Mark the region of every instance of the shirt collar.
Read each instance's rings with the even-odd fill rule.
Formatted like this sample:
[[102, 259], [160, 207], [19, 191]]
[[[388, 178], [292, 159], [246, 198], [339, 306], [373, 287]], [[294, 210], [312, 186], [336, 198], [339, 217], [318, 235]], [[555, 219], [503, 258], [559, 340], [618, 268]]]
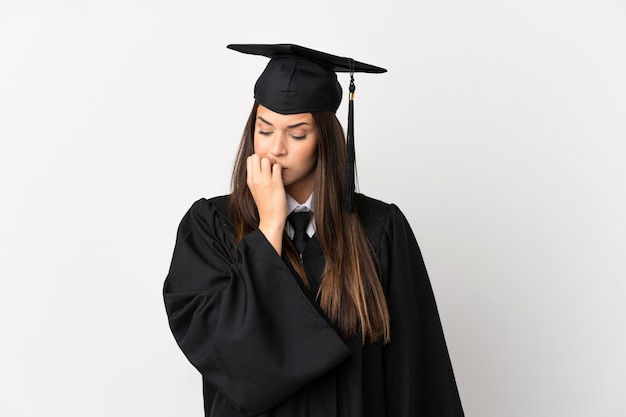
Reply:
[[[289, 214], [294, 211], [298, 212], [305, 211], [312, 211], [313, 192], [306, 201], [302, 204], [299, 203], [289, 195], [287, 193], [288, 213]], [[316, 228], [315, 217], [312, 215], [309, 224], [306, 231], [309, 237], [311, 237], [316, 233]], [[290, 224], [287, 220], [285, 230], [290, 238], [293, 238], [294, 232]]]
[[294, 211], [298, 212], [305, 211], [312, 211], [312, 206], [313, 196], [313, 192], [309, 197], [304, 203], [300, 204], [293, 198], [287, 193], [288, 213], [289, 214]]

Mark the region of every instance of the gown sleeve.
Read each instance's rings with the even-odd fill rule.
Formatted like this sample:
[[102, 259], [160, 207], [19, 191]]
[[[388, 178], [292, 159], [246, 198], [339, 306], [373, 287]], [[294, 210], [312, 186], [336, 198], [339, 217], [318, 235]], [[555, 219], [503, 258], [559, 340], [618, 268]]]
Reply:
[[387, 287], [388, 302], [391, 318], [391, 341], [384, 349], [384, 363], [387, 400], [387, 416], [461, 417], [464, 415], [435, 300], [425, 265], [415, 237], [405, 217], [396, 205], [391, 205], [383, 241], [383, 253], [388, 254], [382, 257], [382, 271], [387, 271], [383, 279]]
[[325, 317], [306, 294], [289, 268], [260, 231], [253, 231], [237, 244], [226, 230], [228, 226], [226, 219], [209, 200], [202, 199], [193, 204], [180, 223], [170, 269], [164, 284], [164, 300], [171, 330], [181, 350], [207, 381], [239, 411], [248, 415], [254, 415], [272, 408], [296, 391], [336, 366], [350, 355], [350, 351]]

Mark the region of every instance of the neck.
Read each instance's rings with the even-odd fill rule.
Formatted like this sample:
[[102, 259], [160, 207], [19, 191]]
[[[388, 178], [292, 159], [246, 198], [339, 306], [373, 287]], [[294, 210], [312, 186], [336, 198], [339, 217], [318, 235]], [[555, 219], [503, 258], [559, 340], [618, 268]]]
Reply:
[[294, 209], [298, 206], [306, 206], [310, 208], [308, 209], [312, 209], [312, 194], [311, 194], [307, 197], [302, 199], [298, 199], [294, 198], [291, 194], [288, 194], [288, 205], [289, 210], [293, 210]]
[[286, 188], [286, 193], [288, 194], [295, 200], [300, 204], [304, 203], [308, 200], [311, 195], [313, 191], [312, 189], [290, 189]]

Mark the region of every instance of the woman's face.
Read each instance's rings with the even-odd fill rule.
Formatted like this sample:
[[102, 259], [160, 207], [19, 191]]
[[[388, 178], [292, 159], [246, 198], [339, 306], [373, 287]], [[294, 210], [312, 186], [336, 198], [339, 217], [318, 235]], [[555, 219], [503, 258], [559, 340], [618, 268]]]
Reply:
[[285, 115], [274, 112], [259, 104], [257, 111], [254, 136], [254, 152], [262, 157], [266, 157], [282, 166], [282, 177], [286, 192], [300, 203], [305, 202], [312, 192], [314, 187], [314, 175], [317, 162], [317, 150], [318, 136], [312, 115], [308, 113]]

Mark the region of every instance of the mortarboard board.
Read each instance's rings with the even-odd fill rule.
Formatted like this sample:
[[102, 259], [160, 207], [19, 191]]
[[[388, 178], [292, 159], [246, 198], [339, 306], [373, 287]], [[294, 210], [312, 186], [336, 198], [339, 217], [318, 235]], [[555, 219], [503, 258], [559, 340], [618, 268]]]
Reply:
[[291, 44], [229, 44], [227, 48], [243, 53], [268, 57], [270, 61], [255, 84], [254, 93], [255, 100], [272, 111], [283, 114], [329, 111], [336, 112], [342, 100], [342, 89], [337, 80], [337, 72], [350, 72], [350, 87], [347, 135], [347, 158], [346, 175], [348, 195], [348, 211], [353, 211], [354, 177], [354, 129], [353, 102], [355, 86], [354, 85], [353, 72], [384, 73], [386, 69], [356, 61], [351, 58], [342, 57]]

